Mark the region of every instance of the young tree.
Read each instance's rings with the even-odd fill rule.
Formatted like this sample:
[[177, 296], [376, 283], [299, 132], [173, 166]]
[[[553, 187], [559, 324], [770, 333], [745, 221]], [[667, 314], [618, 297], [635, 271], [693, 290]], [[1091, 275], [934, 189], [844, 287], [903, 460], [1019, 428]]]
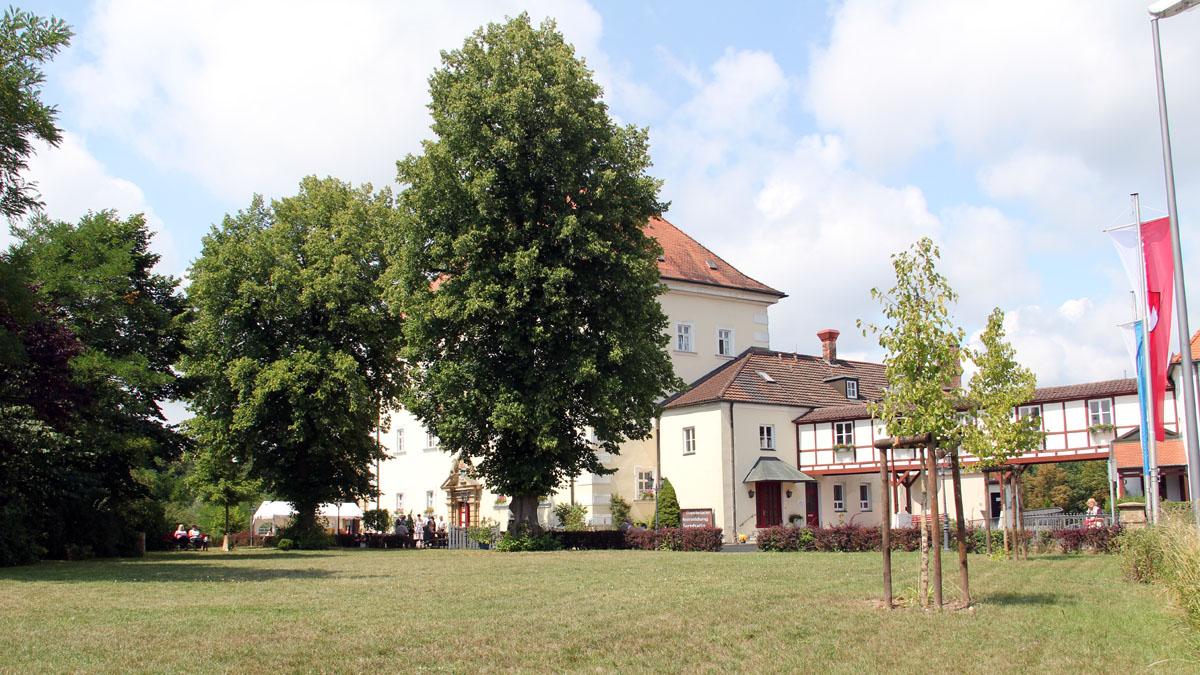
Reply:
[[[1032, 399], [1036, 385], [1036, 378], [1032, 372], [1015, 361], [1015, 349], [1005, 340], [1002, 311], [996, 307], [989, 316], [986, 328], [980, 339], [983, 348], [970, 356], [978, 369], [970, 381], [967, 398], [975, 424], [965, 426], [962, 441], [962, 449], [979, 459], [979, 467], [998, 467], [1023, 454], [1037, 450], [1045, 434], [1040, 431], [1040, 420], [1035, 417], [1016, 418], [1015, 412], [1018, 406]], [[1014, 523], [1015, 519], [1015, 508], [1010, 510], [1009, 522]], [[1016, 533], [1013, 537], [1015, 557]]]
[[201, 256], [192, 266], [189, 298], [195, 309], [188, 342], [192, 352], [180, 362], [188, 376], [197, 379], [197, 390], [189, 402], [197, 417], [190, 423], [202, 447], [246, 465], [248, 477], [262, 479], [264, 488], [296, 507], [298, 535], [316, 531], [316, 509], [322, 503], [345, 497], [365, 497], [374, 493], [371, 464], [384, 456], [372, 433], [380, 423], [381, 411], [393, 405], [399, 387], [401, 322], [383, 299], [382, 275], [389, 262], [383, 241], [396, 222], [390, 190], [374, 193], [369, 185], [356, 189], [335, 179], [303, 179], [299, 194], [267, 205], [256, 195], [249, 209], [227, 218], [205, 237]]
[[225, 452], [228, 448], [202, 446], [194, 459], [191, 473], [187, 477], [187, 484], [199, 494], [203, 502], [224, 508], [224, 522], [221, 532], [225, 535], [223, 546], [224, 550], [229, 550], [230, 518], [230, 510], [259, 494], [261, 490], [261, 481], [248, 476], [248, 466]]
[[657, 497], [658, 519], [658, 526], [668, 528], [680, 528], [681, 513], [675, 490], [669, 479], [664, 478], [662, 487]]
[[0, 19], [0, 132], [0, 213], [10, 219], [17, 218], [29, 210], [40, 207], [35, 185], [29, 183], [20, 175], [27, 167], [27, 159], [33, 152], [33, 142], [38, 139], [55, 147], [61, 140], [60, 130], [55, 126], [57, 108], [42, 103], [40, 86], [45, 80], [40, 66], [69, 44], [72, 33], [63, 21], [53, 18], [47, 20], [14, 8], [8, 8]]
[[435, 140], [424, 143], [424, 153], [399, 162], [399, 181], [409, 186], [399, 198], [405, 218], [398, 242], [403, 251], [393, 272], [395, 304], [404, 311], [408, 389], [402, 398], [406, 407], [440, 438], [440, 447], [470, 462], [495, 492], [511, 495], [514, 522], [537, 531], [537, 500], [582, 471], [607, 474], [586, 434], [592, 428], [603, 452], [616, 454], [623, 439], [646, 438], [660, 398], [680, 386], [666, 352], [666, 318], [656, 298], [662, 290], [655, 259], [661, 249], [642, 227], [665, 206], [656, 200], [659, 182], [644, 173], [650, 164], [645, 130], [614, 125], [587, 68], [549, 21], [537, 29], [523, 16], [477, 30], [460, 49], [443, 53], [443, 66], [430, 78]]
[[[881, 326], [868, 324], [862, 333], [874, 333], [885, 352], [884, 362], [887, 384], [881, 401], [869, 403], [872, 416], [886, 425], [888, 433], [894, 437], [930, 434], [933, 439], [926, 462], [926, 521], [936, 520], [936, 508], [935, 451], [937, 447], [954, 447], [961, 423], [956, 406], [961, 395], [955, 382], [961, 371], [959, 351], [964, 332], [952, 324], [950, 308], [958, 297], [935, 267], [940, 254], [930, 238], [922, 238], [907, 251], [894, 254], [892, 260], [896, 282], [887, 292], [872, 288], [872, 297], [880, 302], [886, 323]], [[940, 526], [933, 521], [934, 591], [937, 606], [941, 606]], [[922, 553], [922, 579], [927, 568], [927, 557]], [[927, 597], [923, 583], [920, 590], [922, 601]]]

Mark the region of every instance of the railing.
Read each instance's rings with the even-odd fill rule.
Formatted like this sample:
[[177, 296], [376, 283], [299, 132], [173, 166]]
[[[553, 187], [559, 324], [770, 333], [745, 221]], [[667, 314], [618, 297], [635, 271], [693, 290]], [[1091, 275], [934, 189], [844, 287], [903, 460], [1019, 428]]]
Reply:
[[[447, 540], [449, 549], [479, 550], [481, 547], [479, 543], [471, 539], [468, 535], [469, 528], [454, 526], [450, 526], [447, 531]], [[493, 541], [499, 539], [500, 534], [500, 530], [499, 526], [492, 527]]]
[[1024, 529], [1032, 531], [1042, 531], [1062, 529], [1081, 528], [1087, 527], [1094, 522], [1106, 526], [1112, 524], [1111, 514], [1103, 513], [1097, 516], [1090, 516], [1084, 513], [1058, 513], [1054, 514], [1025, 515], [1023, 519]]

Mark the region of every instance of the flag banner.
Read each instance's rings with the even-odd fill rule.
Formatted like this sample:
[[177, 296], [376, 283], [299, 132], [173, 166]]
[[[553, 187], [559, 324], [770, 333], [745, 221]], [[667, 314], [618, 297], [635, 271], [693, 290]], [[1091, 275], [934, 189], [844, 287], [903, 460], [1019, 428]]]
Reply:
[[1141, 267], [1139, 261], [1138, 230], [1134, 224], [1120, 228], [1108, 231], [1125, 270], [1135, 297], [1135, 305], [1139, 314], [1145, 310], [1145, 304], [1143, 294], [1143, 285], [1140, 280]]
[[1146, 275], [1146, 325], [1149, 343], [1150, 379], [1152, 399], [1155, 440], [1161, 441], [1165, 439], [1164, 417], [1163, 416], [1170, 342], [1171, 314], [1173, 295], [1173, 255], [1168, 217], [1143, 223], [1141, 229]]
[[1145, 367], [1145, 343], [1143, 339], [1142, 321], [1137, 321], [1120, 326], [1128, 350], [1135, 366], [1134, 371], [1137, 376], [1137, 388], [1138, 394], [1140, 431], [1139, 435], [1143, 461], [1143, 475], [1149, 477], [1149, 433], [1150, 427], [1148, 423], [1149, 415], [1149, 384]]

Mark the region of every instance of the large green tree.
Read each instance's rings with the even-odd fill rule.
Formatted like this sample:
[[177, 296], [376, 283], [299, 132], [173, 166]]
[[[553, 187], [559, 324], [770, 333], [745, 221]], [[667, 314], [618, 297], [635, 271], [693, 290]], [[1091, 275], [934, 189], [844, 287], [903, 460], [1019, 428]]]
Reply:
[[[645, 173], [650, 164], [645, 130], [614, 125], [589, 70], [549, 20], [536, 29], [525, 15], [477, 30], [460, 49], [442, 53], [443, 66], [430, 78], [435, 139], [398, 164], [404, 224], [398, 241], [403, 252], [393, 273], [396, 304], [404, 311], [408, 388], [403, 403], [439, 438], [441, 448], [469, 461], [495, 491], [511, 495], [515, 523], [537, 529], [537, 500], [581, 472], [608, 473], [595, 456], [598, 450], [615, 454], [624, 438], [646, 438], [660, 398], [679, 386], [664, 348], [666, 319], [656, 297], [662, 291], [655, 260], [661, 248], [642, 231], [645, 223], [665, 207], [656, 199], [660, 183]], [[600, 447], [589, 442], [587, 429], [593, 429]]]
[[151, 234], [141, 214], [121, 219], [112, 211], [86, 214], [77, 224], [40, 217], [12, 230], [18, 239], [5, 257], [35, 286], [37, 300], [64, 323], [81, 345], [70, 361], [72, 383], [87, 392], [88, 405], [70, 418], [47, 449], [36, 489], [44, 495], [43, 516], [47, 518], [46, 546], [54, 556], [72, 545], [92, 545], [98, 553], [116, 553], [128, 549], [132, 529], [145, 529], [135, 516], [145, 512], [148, 491], [139, 471], [178, 456], [186, 439], [164, 419], [159, 403], [181, 396], [183, 383], [171, 366], [183, 353], [184, 305], [177, 278], [153, 271], [160, 257], [149, 249]]
[[60, 130], [55, 126], [56, 107], [42, 102], [40, 87], [45, 79], [40, 67], [69, 43], [72, 33], [65, 23], [55, 18], [45, 19], [24, 11], [9, 7], [0, 19], [0, 214], [12, 219], [40, 206], [35, 187], [20, 174], [27, 168], [27, 159], [33, 152], [33, 143], [39, 140], [56, 146], [61, 140]]
[[303, 179], [298, 195], [267, 204], [257, 196], [248, 209], [227, 217], [205, 237], [201, 255], [192, 268], [188, 295], [195, 311], [188, 342], [192, 352], [181, 362], [186, 374], [199, 380], [190, 404], [197, 416], [190, 424], [203, 451], [223, 461], [247, 466], [246, 477], [262, 480], [264, 488], [295, 506], [301, 531], [312, 531], [318, 504], [346, 497], [361, 498], [375, 493], [371, 467], [384, 454], [371, 433], [380, 425], [381, 412], [394, 404], [399, 387], [401, 321], [385, 302], [381, 278], [390, 261], [383, 242], [397, 220], [390, 191], [374, 192], [368, 184], [358, 189], [337, 180]]

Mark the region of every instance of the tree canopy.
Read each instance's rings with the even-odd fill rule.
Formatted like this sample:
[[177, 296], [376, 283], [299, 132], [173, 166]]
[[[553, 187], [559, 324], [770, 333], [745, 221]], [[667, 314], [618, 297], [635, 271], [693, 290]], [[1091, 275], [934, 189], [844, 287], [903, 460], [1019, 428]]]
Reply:
[[1018, 406], [1032, 400], [1036, 386], [1036, 377], [1029, 369], [1022, 366], [1015, 360], [1015, 350], [1005, 339], [1004, 314], [996, 307], [989, 316], [986, 328], [981, 337], [982, 349], [972, 352], [972, 359], [978, 369], [969, 384], [967, 398], [975, 424], [965, 427], [962, 440], [964, 449], [979, 459], [980, 466], [997, 466], [1007, 463], [1010, 459], [1038, 449], [1044, 436], [1039, 418], [1031, 416], [1018, 418], [1014, 413]]
[[0, 19], [0, 132], [0, 213], [11, 220], [40, 205], [35, 188], [21, 174], [27, 167], [27, 159], [33, 152], [33, 141], [40, 140], [56, 146], [62, 137], [55, 123], [57, 108], [42, 102], [40, 86], [45, 80], [40, 66], [69, 44], [72, 33], [63, 21], [53, 18], [45, 19], [24, 11], [9, 7]]
[[615, 454], [624, 438], [646, 438], [661, 396], [679, 387], [666, 351], [666, 318], [656, 298], [662, 289], [655, 260], [661, 248], [642, 231], [648, 219], [664, 210], [656, 196], [660, 183], [645, 173], [650, 164], [645, 130], [614, 125], [589, 70], [549, 20], [536, 29], [524, 14], [503, 24], [491, 24], [476, 31], [460, 49], [442, 53], [443, 66], [430, 78], [435, 139], [398, 164], [403, 219], [392, 293], [405, 315], [406, 407], [437, 435], [443, 449], [470, 461], [494, 491], [514, 495], [513, 510], [518, 522], [529, 522], [536, 499], [582, 472], [609, 473], [595, 457], [598, 450]]
[[371, 433], [379, 426], [381, 411], [394, 404], [399, 385], [401, 323], [384, 301], [381, 277], [390, 262], [382, 242], [397, 220], [390, 191], [374, 192], [369, 184], [357, 189], [334, 178], [302, 180], [298, 195], [267, 204], [257, 195], [248, 209], [227, 217], [205, 237], [201, 255], [192, 267], [189, 294], [195, 313], [188, 340], [191, 351], [181, 362], [186, 374], [198, 381], [189, 405], [197, 416], [189, 423], [203, 451], [247, 466], [246, 476], [263, 480], [263, 488], [294, 505], [302, 523], [311, 527], [317, 504], [344, 498], [364, 498], [375, 493], [370, 466], [384, 454]]

